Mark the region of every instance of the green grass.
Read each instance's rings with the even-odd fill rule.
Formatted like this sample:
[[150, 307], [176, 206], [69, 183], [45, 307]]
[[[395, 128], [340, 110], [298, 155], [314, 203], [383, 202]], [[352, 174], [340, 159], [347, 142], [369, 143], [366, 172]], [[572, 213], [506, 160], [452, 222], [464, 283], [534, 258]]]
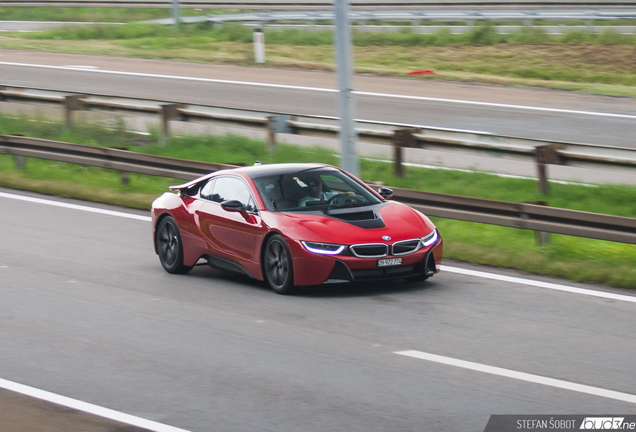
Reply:
[[[526, 272], [567, 278], [578, 281], [603, 283], [619, 287], [636, 288], [636, 246], [553, 234], [548, 245], [540, 247], [536, 244], [534, 231], [434, 218], [445, 242], [445, 257], [488, 265], [518, 269]], [[121, 122], [110, 123], [108, 130], [102, 125], [78, 124], [71, 132], [61, 123], [40, 118], [35, 120], [24, 116], [17, 118], [0, 114], [0, 134], [20, 133], [28, 136], [110, 147], [125, 147], [133, 151], [211, 162], [252, 164], [257, 159], [264, 163], [285, 162], [321, 162], [338, 165], [338, 158], [321, 147], [305, 148], [279, 144], [275, 151], [268, 151], [264, 141], [229, 135], [174, 137], [166, 148], [158, 147], [155, 130], [148, 137], [127, 132]], [[632, 217], [636, 217], [636, 188], [627, 186], [605, 186], [593, 187], [553, 184], [548, 198], [538, 195], [536, 181], [502, 178], [486, 174], [407, 168], [405, 177], [398, 179], [393, 176], [391, 164], [367, 160], [361, 160], [361, 177], [368, 181], [381, 181], [390, 186], [517, 202], [547, 199], [552, 206]], [[122, 184], [120, 174], [116, 171], [34, 159], [27, 160], [24, 171], [16, 169], [12, 156], [0, 156], [0, 182], [2, 186], [144, 209], [148, 209], [153, 199], [179, 180], [132, 174], [127, 185]]]
[[[0, 16], [2, 20], [21, 21], [49, 21], [72, 22], [89, 22], [122, 23], [167, 18], [172, 17], [172, 8], [114, 8], [84, 7], [16, 7], [0, 7]], [[223, 13], [231, 13], [236, 11], [224, 10], [207, 10], [184, 8], [180, 8], [180, 16], [194, 16]]]
[[[411, 79], [425, 79], [481, 82], [516, 86], [521, 85], [636, 97], [636, 36], [622, 35], [610, 29], [595, 35], [580, 31], [570, 31], [560, 35], [548, 35], [540, 27], [526, 28], [508, 35], [499, 34], [493, 25], [482, 25], [463, 35], [452, 35], [447, 29], [431, 34], [417, 34], [407, 30], [396, 33], [354, 33], [354, 65], [356, 72], [406, 77], [408, 72], [424, 69], [432, 70], [436, 73]], [[212, 29], [206, 24], [182, 26], [177, 30], [170, 26], [129, 23], [125, 25], [101, 25], [61, 28], [43, 32], [5, 34], [0, 37], [0, 46], [9, 48], [176, 60], [207, 63], [253, 65], [252, 30], [239, 24], [227, 24]], [[267, 66], [319, 70], [335, 70], [331, 31], [265, 30]]]
[[[414, 33], [409, 27], [397, 32], [362, 32], [353, 30], [353, 45], [358, 46], [432, 46], [465, 45], [479, 46], [501, 44], [567, 44], [576, 43], [610, 45], [636, 45], [636, 35], [624, 35], [611, 29], [595, 34], [579, 30], [566, 31], [560, 35], [547, 34], [541, 27], [533, 27], [523, 28], [509, 34], [500, 34], [494, 25], [487, 23], [476, 26], [464, 34], [451, 34], [449, 29], [443, 29], [431, 34]], [[65, 27], [39, 32], [15, 34], [11, 36], [32, 39], [85, 40], [95, 39], [104, 40], [138, 39], [141, 35], [161, 38], [168, 37], [186, 39], [195, 35], [214, 42], [233, 41], [253, 43], [253, 30], [238, 23], [228, 23], [215, 27], [210, 27], [208, 23], [184, 25], [176, 32], [172, 26], [132, 23], [122, 26], [93, 25], [78, 27]], [[300, 29], [284, 29], [280, 30], [264, 29], [267, 44], [308, 46], [319, 45], [333, 45], [333, 32], [329, 30], [308, 31]]]

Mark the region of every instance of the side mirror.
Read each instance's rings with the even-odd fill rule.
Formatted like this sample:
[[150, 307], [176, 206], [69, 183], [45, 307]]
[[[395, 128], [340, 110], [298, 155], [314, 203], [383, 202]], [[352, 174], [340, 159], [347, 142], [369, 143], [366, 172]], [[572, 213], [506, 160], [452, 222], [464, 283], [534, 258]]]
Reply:
[[253, 215], [247, 212], [244, 205], [240, 201], [236, 200], [229, 200], [221, 203], [221, 207], [226, 211], [231, 212], [236, 212], [240, 213], [243, 218], [250, 223], [254, 223], [256, 220]]
[[392, 197], [393, 195], [393, 190], [389, 188], [384, 187], [380, 187], [378, 190], [378, 192], [384, 199], [388, 199]]
[[240, 201], [236, 200], [229, 200], [221, 203], [221, 207], [226, 211], [233, 212], [245, 212], [245, 208], [244, 206]]

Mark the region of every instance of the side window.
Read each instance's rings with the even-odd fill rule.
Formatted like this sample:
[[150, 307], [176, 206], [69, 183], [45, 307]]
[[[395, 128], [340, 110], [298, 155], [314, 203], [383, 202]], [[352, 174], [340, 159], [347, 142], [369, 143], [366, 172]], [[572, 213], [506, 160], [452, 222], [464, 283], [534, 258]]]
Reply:
[[246, 210], [252, 212], [256, 211], [257, 210], [256, 203], [252, 197], [250, 196], [248, 203], [246, 206]]
[[215, 182], [215, 179], [211, 179], [205, 184], [201, 190], [200, 194], [201, 198], [207, 199], [209, 200], [211, 199], [212, 191], [213, 186]]
[[239, 179], [231, 177], [219, 177], [214, 183], [212, 190], [211, 200], [220, 203], [230, 200], [238, 200], [245, 206], [246, 210], [251, 211], [256, 209], [255, 203], [245, 183]]

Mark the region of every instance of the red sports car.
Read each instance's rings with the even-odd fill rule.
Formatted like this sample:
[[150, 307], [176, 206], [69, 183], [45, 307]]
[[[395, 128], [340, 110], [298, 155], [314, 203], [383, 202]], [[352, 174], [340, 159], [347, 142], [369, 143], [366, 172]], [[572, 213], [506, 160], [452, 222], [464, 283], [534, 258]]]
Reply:
[[438, 272], [442, 257], [442, 240], [434, 224], [423, 214], [404, 204], [388, 200], [393, 193], [389, 188], [381, 188], [376, 192], [359, 179], [336, 167], [320, 164], [272, 164], [251, 166], [216, 172], [178, 186], [169, 187], [176, 193], [166, 193], [154, 201], [152, 208], [153, 234], [155, 250], [164, 269], [171, 273], [187, 273], [201, 259], [205, 259], [211, 267], [241, 272], [259, 280], [265, 280], [276, 293], [289, 294], [295, 286], [314, 285], [326, 283], [401, 278], [422, 281]]

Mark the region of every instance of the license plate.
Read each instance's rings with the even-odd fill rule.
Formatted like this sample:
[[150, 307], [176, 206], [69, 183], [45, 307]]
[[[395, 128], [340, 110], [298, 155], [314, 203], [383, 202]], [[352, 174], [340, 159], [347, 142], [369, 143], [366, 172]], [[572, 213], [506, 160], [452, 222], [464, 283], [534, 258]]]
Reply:
[[403, 264], [402, 263], [402, 258], [391, 258], [387, 259], [382, 259], [378, 260], [378, 267], [394, 266]]

